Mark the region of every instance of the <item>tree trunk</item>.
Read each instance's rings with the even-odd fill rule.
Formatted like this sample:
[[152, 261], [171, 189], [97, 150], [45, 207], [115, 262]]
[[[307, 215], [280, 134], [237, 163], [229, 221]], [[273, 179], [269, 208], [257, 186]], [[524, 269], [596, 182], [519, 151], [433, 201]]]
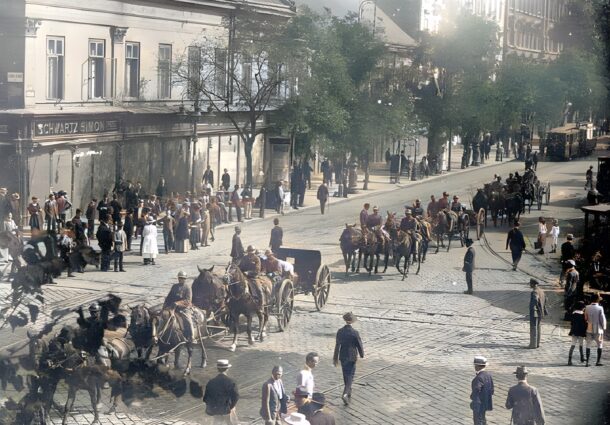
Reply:
[[254, 135], [246, 139], [244, 145], [244, 152], [246, 160], [246, 167], [245, 184], [251, 188], [252, 188], [253, 179], [252, 168], [252, 150], [254, 142], [256, 136]]
[[369, 179], [370, 175], [369, 155], [369, 151], [367, 151], [365, 155], [364, 162], [364, 177], [363, 190], [368, 190]]

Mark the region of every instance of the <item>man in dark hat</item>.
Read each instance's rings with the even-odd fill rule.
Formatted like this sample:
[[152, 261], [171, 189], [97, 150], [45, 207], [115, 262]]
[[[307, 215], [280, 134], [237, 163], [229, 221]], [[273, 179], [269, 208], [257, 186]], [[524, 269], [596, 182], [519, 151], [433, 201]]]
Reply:
[[520, 221], [515, 221], [513, 229], [508, 232], [506, 244], [506, 249], [510, 248], [512, 259], [512, 266], [514, 272], [516, 270], [522, 256], [522, 253], [526, 246], [522, 232], [520, 230]]
[[566, 261], [567, 269], [565, 275], [564, 306], [566, 313], [566, 317], [573, 311], [575, 302], [583, 296], [582, 290], [583, 286], [581, 285], [579, 273], [576, 269], [576, 263], [572, 258]]
[[472, 245], [473, 243], [472, 239], [466, 239], [465, 243], [467, 250], [464, 257], [463, 264], [463, 270], [466, 274], [467, 291], [464, 291], [465, 294], [473, 294], [473, 273], [475, 269], [475, 251]]
[[450, 207], [451, 210], [459, 215], [461, 215], [462, 211], [462, 205], [459, 201], [459, 197], [457, 195], [453, 195], [453, 200]]
[[530, 344], [528, 348], [533, 349], [538, 348], [540, 344], [541, 332], [541, 321], [544, 316], [548, 315], [548, 311], [546, 305], [546, 300], [544, 292], [539, 286], [539, 282], [535, 279], [531, 278], [530, 281], [530, 287], [532, 288], [529, 307], [530, 323]]
[[283, 229], [279, 225], [279, 219], [275, 217], [273, 221], [274, 225], [271, 231], [269, 246], [273, 252], [275, 251], [283, 245]]
[[295, 406], [297, 407], [297, 412], [302, 414], [309, 418], [312, 414], [315, 406], [311, 404], [311, 399], [309, 398], [309, 394], [306, 387], [302, 386], [298, 386], [293, 393]]
[[346, 324], [337, 332], [336, 341], [333, 358], [333, 364], [337, 367], [340, 360], [342, 368], [344, 383], [344, 389], [342, 399], [345, 405], [348, 405], [351, 400], [352, 384], [355, 374], [357, 357], [364, 358], [364, 353], [362, 341], [358, 332], [352, 327], [352, 323], [356, 321], [356, 317], [353, 313], [349, 312], [342, 316]]
[[208, 382], [206, 386], [203, 401], [206, 405], [206, 414], [215, 417], [214, 423], [238, 424], [239, 423], [235, 409], [237, 403], [239, 399], [239, 394], [237, 385], [234, 380], [227, 376], [227, 372], [231, 365], [227, 359], [219, 359], [217, 362], [217, 369], [219, 374]]
[[318, 392], [313, 394], [311, 402], [313, 409], [313, 414], [308, 418], [310, 425], [335, 425], [335, 418], [329, 413], [324, 410], [326, 399], [324, 394]]
[[238, 263], [244, 255], [244, 250], [240, 235], [241, 235], [241, 226], [235, 226], [235, 232], [232, 239], [232, 247], [230, 256], [232, 257], [234, 263]]
[[492, 397], [494, 393], [494, 386], [491, 374], [485, 370], [487, 363], [487, 359], [482, 356], [475, 356], [474, 361], [474, 366], [476, 375], [471, 384], [472, 391], [470, 397], [472, 401], [471, 404], [471, 408], [473, 411], [473, 417], [474, 425], [486, 425], [486, 411], [491, 411], [493, 408]]
[[437, 211], [440, 211], [449, 207], [449, 195], [446, 191], [442, 193], [442, 198], [438, 200], [437, 205]]
[[527, 383], [528, 369], [524, 366], [518, 366], [515, 373], [519, 383], [509, 389], [506, 404], [506, 409], [513, 409], [512, 416], [512, 423], [515, 425], [545, 425], [545, 415], [541, 399], [537, 389]]

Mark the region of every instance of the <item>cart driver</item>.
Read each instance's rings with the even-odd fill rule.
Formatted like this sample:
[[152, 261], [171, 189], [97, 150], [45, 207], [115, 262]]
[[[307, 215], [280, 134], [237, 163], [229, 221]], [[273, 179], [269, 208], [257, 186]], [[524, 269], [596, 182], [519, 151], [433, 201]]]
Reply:
[[454, 212], [460, 216], [462, 213], [463, 208], [461, 203], [459, 201], [459, 197], [456, 195], [454, 195], [453, 198], [453, 202], [451, 203], [450, 210]]
[[256, 254], [256, 249], [253, 245], [249, 245], [246, 250], [246, 254], [240, 261], [238, 265], [240, 269], [245, 275], [249, 277], [253, 277], [260, 273], [261, 273], [261, 262], [260, 258]]
[[186, 283], [187, 275], [184, 271], [180, 271], [177, 276], [179, 283], [173, 284], [164, 302], [163, 309], [172, 309], [177, 314], [183, 318], [183, 330], [185, 338], [192, 343], [193, 333], [192, 314], [191, 310], [192, 302], [192, 291], [189, 285]]
[[412, 209], [412, 212], [413, 216], [418, 217], [423, 217], [424, 213], [423, 206], [422, 208], [420, 199], [416, 199], [415, 203]]
[[271, 250], [267, 249], [265, 252], [265, 259], [262, 263], [264, 271], [267, 274], [272, 278], [276, 276], [281, 276], [282, 270], [277, 258], [276, 258], [274, 254]]

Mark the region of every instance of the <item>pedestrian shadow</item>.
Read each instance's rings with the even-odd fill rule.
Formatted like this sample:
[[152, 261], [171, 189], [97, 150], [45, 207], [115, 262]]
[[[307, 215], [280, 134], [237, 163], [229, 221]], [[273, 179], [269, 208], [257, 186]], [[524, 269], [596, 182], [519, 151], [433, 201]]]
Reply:
[[332, 284], [347, 284], [352, 282], [373, 281], [382, 281], [384, 277], [385, 273], [381, 273], [375, 274], [373, 273], [369, 275], [369, 273], [365, 271], [361, 271], [360, 273], [353, 273], [350, 271], [346, 277], [344, 270], [341, 272], [333, 272], [332, 277]]
[[[532, 363], [523, 361], [521, 362], [500, 362], [501, 365], [506, 366], [520, 366], [525, 365], [532, 368], [546, 368], [569, 367], [564, 363]], [[516, 347], [519, 348], [527, 348], [526, 346]], [[533, 351], [535, 350], [530, 350]]]
[[477, 349], [517, 349], [526, 348], [523, 344], [505, 344], [483, 343], [473, 343], [471, 344], [461, 344], [462, 348]]

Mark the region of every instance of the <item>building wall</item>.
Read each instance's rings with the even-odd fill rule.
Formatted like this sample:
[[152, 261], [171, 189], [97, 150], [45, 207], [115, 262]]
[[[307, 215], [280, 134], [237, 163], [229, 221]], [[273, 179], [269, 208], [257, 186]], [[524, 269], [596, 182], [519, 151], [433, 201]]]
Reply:
[[0, 0], [0, 50], [2, 57], [0, 61], [0, 109], [5, 108], [19, 108], [23, 107], [23, 83], [18, 81], [18, 78], [11, 78], [12, 81], [8, 81], [8, 73], [23, 73], [24, 61], [24, 45], [25, 37], [24, 30], [26, 25], [25, 14], [25, 6], [23, 1], [15, 0]]
[[[112, 88], [117, 99], [134, 100], [124, 92], [125, 72], [125, 55], [126, 43], [135, 42], [140, 45], [140, 61], [139, 65], [141, 85], [139, 100], [158, 100], [158, 77], [159, 43], [172, 45], [172, 63], [176, 63], [185, 53], [187, 46], [203, 39], [202, 34], [207, 38], [226, 45], [227, 41], [227, 28], [221, 24], [222, 16], [211, 10], [204, 12], [164, 7], [158, 2], [153, 6], [106, 0], [96, 1], [83, 7], [83, 1], [69, 0], [42, 0], [35, 3], [27, 2], [26, 15], [41, 21], [36, 35], [27, 46], [26, 80], [27, 104], [46, 103], [55, 103], [54, 99], [47, 99], [47, 37], [64, 37], [64, 72], [65, 90], [62, 103], [89, 101], [87, 93], [88, 78], [89, 39], [103, 40], [105, 47], [105, 58], [107, 78], [107, 92], [105, 98], [110, 99]], [[171, 91], [171, 99], [178, 100], [182, 99], [184, 88], [175, 84]], [[115, 67], [114, 80], [110, 79], [110, 67]], [[120, 28], [121, 35], [116, 37], [114, 28]]]
[[508, 0], [506, 16], [506, 30], [504, 54], [514, 54], [541, 59], [553, 59], [560, 53], [563, 48], [562, 44], [555, 41], [549, 36], [549, 32], [566, 12], [566, 0]]

